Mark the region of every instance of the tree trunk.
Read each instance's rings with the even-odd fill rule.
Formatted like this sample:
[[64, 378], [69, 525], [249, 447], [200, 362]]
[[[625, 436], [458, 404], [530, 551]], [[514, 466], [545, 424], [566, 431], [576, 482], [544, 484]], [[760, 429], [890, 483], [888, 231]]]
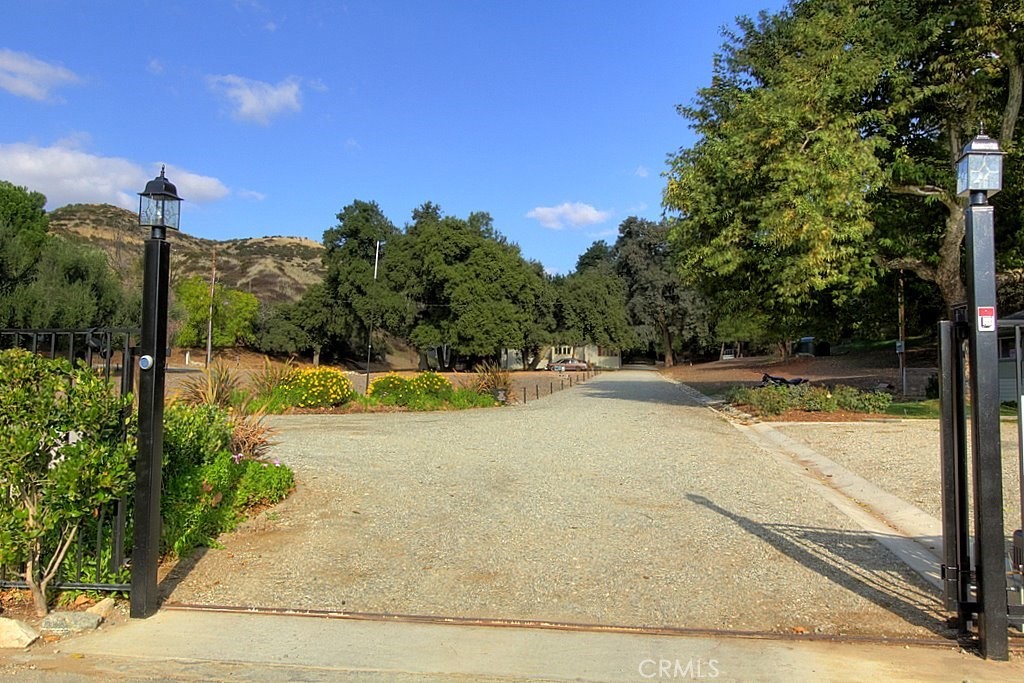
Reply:
[[666, 368], [674, 366], [674, 359], [672, 345], [672, 335], [667, 325], [662, 325], [662, 333], [664, 348], [664, 364]]
[[961, 273], [962, 246], [965, 234], [965, 211], [963, 205], [948, 206], [949, 212], [946, 222], [946, 228], [939, 251], [939, 262], [935, 270], [934, 282], [938, 287], [951, 320], [954, 308], [967, 302], [966, 288]]
[[30, 557], [25, 566], [25, 573], [24, 578], [29, 588], [35, 610], [36, 616], [40, 617], [44, 617], [49, 613], [45, 589], [45, 585], [41, 585], [36, 581], [35, 576], [36, 568], [34, 559]]
[[313, 357], [312, 361], [314, 367], [318, 367], [320, 362], [321, 346], [316, 344], [313, 349]]

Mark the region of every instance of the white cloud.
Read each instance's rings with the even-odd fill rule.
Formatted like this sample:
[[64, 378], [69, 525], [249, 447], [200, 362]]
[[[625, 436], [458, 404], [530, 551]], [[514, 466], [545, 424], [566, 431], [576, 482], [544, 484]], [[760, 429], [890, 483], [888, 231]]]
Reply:
[[282, 81], [276, 85], [235, 75], [209, 75], [207, 82], [212, 90], [226, 97], [233, 104], [233, 116], [239, 120], [250, 121], [268, 126], [271, 118], [289, 112], [297, 112], [302, 110], [300, 82], [297, 78], [291, 77]]
[[200, 204], [220, 200], [229, 194], [229, 189], [217, 178], [198, 174], [167, 164], [166, 173], [168, 179], [175, 184], [179, 195], [188, 202]]
[[346, 150], [354, 152], [362, 149], [360, 143], [355, 139], [350, 137], [345, 141], [344, 146]]
[[266, 194], [257, 191], [245, 189], [240, 189], [236, 194], [240, 197], [247, 200], [260, 202], [266, 199]]
[[163, 63], [159, 59], [155, 58], [151, 58], [147, 65], [147, 70], [151, 73], [155, 75], [159, 75], [163, 73], [164, 69]]
[[578, 202], [572, 203], [567, 203], [552, 207], [536, 207], [527, 213], [525, 217], [537, 219], [542, 226], [553, 229], [562, 229], [567, 225], [571, 227], [580, 227], [600, 223], [608, 219], [611, 214], [607, 211], [601, 211], [590, 205]]
[[79, 83], [79, 77], [69, 69], [42, 61], [28, 54], [0, 48], [0, 88], [18, 96], [40, 101], [53, 100], [51, 90], [61, 85]]
[[[79, 148], [80, 138], [74, 138], [43, 147], [28, 143], [0, 144], [0, 172], [5, 180], [44, 194], [48, 200], [47, 205], [50, 209], [72, 203], [108, 203], [134, 210], [138, 205], [137, 193], [159, 172], [159, 163], [148, 168], [126, 159], [115, 157], [105, 157], [89, 153]], [[168, 166], [167, 176], [176, 186], [180, 195], [189, 202], [199, 203], [221, 199], [229, 193], [228, 188], [218, 179]]]
[[649, 175], [649, 170], [645, 166], [641, 165], [636, 168], [634, 175], [641, 178], [647, 178]]

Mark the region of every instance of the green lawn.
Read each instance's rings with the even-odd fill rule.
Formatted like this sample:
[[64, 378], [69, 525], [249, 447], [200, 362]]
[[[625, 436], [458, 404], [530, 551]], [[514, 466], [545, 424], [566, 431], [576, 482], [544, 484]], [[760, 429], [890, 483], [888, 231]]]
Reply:
[[[887, 409], [886, 414], [904, 418], [935, 419], [940, 417], [939, 399], [929, 399], [924, 401], [892, 402]], [[1014, 417], [1018, 414], [1015, 406], [1004, 404], [1000, 406], [1000, 415]]]

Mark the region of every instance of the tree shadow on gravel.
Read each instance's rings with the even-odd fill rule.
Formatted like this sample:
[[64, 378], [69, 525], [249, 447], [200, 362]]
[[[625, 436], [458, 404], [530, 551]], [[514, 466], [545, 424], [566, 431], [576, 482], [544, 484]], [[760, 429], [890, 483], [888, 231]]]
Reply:
[[947, 627], [937, 598], [911, 568], [889, 553], [870, 533], [785, 524], [761, 523], [725, 509], [704, 496], [687, 494], [689, 500], [731, 520], [745, 531], [765, 541], [782, 553], [833, 582], [918, 626], [946, 638], [955, 639], [957, 633]]

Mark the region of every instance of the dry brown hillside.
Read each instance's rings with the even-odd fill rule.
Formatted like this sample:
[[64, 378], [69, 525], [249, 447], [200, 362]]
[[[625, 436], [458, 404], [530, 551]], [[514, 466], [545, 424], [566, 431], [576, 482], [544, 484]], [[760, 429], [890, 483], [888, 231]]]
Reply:
[[[260, 237], [221, 241], [200, 239], [179, 231], [169, 231], [168, 239], [172, 246], [171, 269], [172, 282], [195, 275], [209, 278], [213, 253], [216, 249], [218, 281], [230, 287], [250, 291], [263, 301], [269, 303], [297, 300], [306, 288], [322, 280], [324, 271], [321, 259], [323, 246], [306, 238], [290, 237]], [[129, 287], [139, 287], [141, 282], [143, 240], [149, 234], [139, 227], [136, 213], [111, 205], [77, 204], [59, 208], [50, 213], [50, 231], [73, 240], [87, 243], [105, 252], [112, 267]]]

